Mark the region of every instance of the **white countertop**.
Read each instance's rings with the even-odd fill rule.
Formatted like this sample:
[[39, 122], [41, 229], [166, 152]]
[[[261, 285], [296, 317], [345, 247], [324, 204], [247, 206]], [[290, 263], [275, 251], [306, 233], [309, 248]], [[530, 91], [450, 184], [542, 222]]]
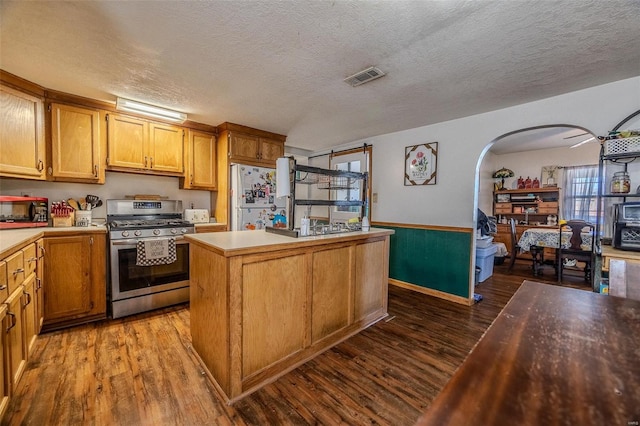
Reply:
[[0, 230], [0, 257], [4, 257], [14, 250], [45, 235], [50, 235], [58, 233], [98, 232], [102, 233], [106, 233], [107, 229], [105, 225], [81, 227], [49, 227], [27, 228]]
[[390, 235], [394, 233], [393, 230], [377, 228], [372, 228], [367, 232], [360, 231], [295, 238], [273, 233], [269, 233], [263, 230], [249, 231], [234, 231], [192, 234], [184, 235], [187, 240], [192, 241], [206, 245], [225, 255], [242, 254], [247, 250], [264, 251], [271, 249], [275, 246], [279, 248], [286, 248], [287, 246], [298, 247], [307, 245], [324, 244], [357, 239], [364, 239], [375, 236]]

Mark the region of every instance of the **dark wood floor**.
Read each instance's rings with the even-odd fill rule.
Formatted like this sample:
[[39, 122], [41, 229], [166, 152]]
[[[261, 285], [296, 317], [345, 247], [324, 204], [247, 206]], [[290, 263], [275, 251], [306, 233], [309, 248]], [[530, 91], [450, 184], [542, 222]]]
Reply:
[[[232, 406], [225, 405], [218, 397], [191, 353], [188, 308], [183, 306], [44, 334], [38, 338], [34, 353], [2, 424], [65, 425], [214, 425], [302, 425], [306, 424], [395, 425], [412, 425], [426, 409], [517, 289], [523, 280], [532, 278], [528, 264], [517, 265], [512, 274], [504, 274], [506, 265], [496, 267], [493, 276], [476, 287], [476, 292], [483, 295], [483, 300], [471, 308], [391, 286], [389, 300], [389, 317], [312, 360]], [[537, 280], [555, 283], [555, 276], [550, 272]], [[578, 279], [567, 285], [589, 289]]]

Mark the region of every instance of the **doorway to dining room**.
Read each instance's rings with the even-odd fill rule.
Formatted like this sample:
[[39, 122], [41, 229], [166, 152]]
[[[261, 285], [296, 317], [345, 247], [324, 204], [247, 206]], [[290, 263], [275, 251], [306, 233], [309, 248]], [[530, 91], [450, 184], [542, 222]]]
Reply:
[[[591, 289], [590, 283], [585, 282], [583, 274], [564, 274], [562, 283], [558, 282], [555, 258], [556, 249], [546, 248], [539, 253], [525, 251], [517, 253], [513, 267], [509, 270], [509, 257], [514, 250], [508, 222], [513, 217], [517, 223], [516, 241], [528, 226], [555, 227], [559, 233], [558, 223], [562, 220], [571, 219], [563, 216], [562, 210], [567, 192], [562, 186], [566, 171], [576, 167], [598, 165], [600, 146], [595, 134], [583, 127], [564, 124], [557, 124], [522, 129], [507, 133], [496, 138], [489, 143], [478, 160], [476, 193], [477, 207], [487, 215], [495, 217], [498, 222], [494, 243], [503, 244], [505, 259], [496, 258], [493, 274], [519, 275], [524, 279], [550, 282], [577, 288]], [[503, 209], [496, 210], [496, 196], [518, 191], [518, 187], [523, 192], [522, 196], [546, 197], [543, 201], [546, 209], [529, 208], [512, 203], [498, 203]], [[533, 260], [535, 255], [539, 262], [536, 269]], [[500, 178], [496, 178], [498, 169], [508, 171], [499, 173]], [[498, 190], [504, 185], [504, 191]]]

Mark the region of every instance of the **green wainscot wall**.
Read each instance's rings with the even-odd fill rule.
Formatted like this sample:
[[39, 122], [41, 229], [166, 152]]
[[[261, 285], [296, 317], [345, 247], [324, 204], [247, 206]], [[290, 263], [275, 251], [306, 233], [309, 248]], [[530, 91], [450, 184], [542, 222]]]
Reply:
[[401, 281], [423, 287], [440, 291], [467, 298], [469, 297], [469, 273], [471, 261], [471, 239], [474, 233], [455, 230], [440, 230], [374, 225], [379, 228], [393, 229], [396, 233], [390, 236], [390, 254], [389, 277]]

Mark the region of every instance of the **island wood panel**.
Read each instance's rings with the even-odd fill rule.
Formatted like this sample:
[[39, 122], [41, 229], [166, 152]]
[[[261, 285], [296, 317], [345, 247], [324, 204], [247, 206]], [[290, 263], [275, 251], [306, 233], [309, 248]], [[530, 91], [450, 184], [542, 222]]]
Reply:
[[305, 255], [297, 255], [243, 265], [242, 310], [242, 322], [243, 326], [242, 343], [243, 379], [264, 368], [302, 349], [305, 345], [305, 333], [306, 327], [305, 314], [306, 310]]
[[[226, 394], [230, 391], [230, 373], [229, 310], [229, 295], [226, 278], [229, 274], [227, 259], [223, 256], [214, 254], [199, 246], [192, 244], [190, 248], [190, 311], [192, 316], [199, 319], [191, 325], [191, 335], [194, 348]], [[221, 279], [211, 279], [213, 276]]]
[[345, 327], [353, 321], [352, 315], [353, 279], [354, 275], [351, 266], [353, 262], [353, 251], [351, 247], [342, 247], [336, 249], [319, 251], [313, 254], [312, 310], [311, 329], [313, 343]]
[[358, 320], [365, 319], [369, 316], [374, 316], [387, 311], [388, 273], [388, 263], [379, 260], [388, 258], [388, 239], [380, 241], [374, 242], [367, 244], [360, 244], [356, 246], [356, 259], [355, 263], [356, 271], [355, 302], [355, 318]]
[[[300, 240], [279, 251], [277, 244], [267, 251], [261, 246], [230, 252], [195, 238], [190, 239], [192, 254], [192, 286], [202, 284], [202, 292], [207, 293], [221, 285], [228, 289], [228, 310], [220, 309], [221, 315], [227, 315], [228, 319], [215, 325], [213, 329], [227, 325], [229, 340], [229, 362], [220, 362], [211, 355], [211, 348], [203, 349], [203, 357], [198, 349], [214, 345], [210, 324], [207, 332], [193, 331], [194, 347], [215, 387], [224, 399], [231, 403], [237, 401], [334, 345], [355, 334], [386, 316], [386, 288], [388, 276], [374, 277], [373, 285], [385, 286], [383, 290], [362, 285], [363, 300], [371, 300], [365, 294], [372, 290], [376, 303], [370, 303], [375, 309], [362, 308], [363, 318], [354, 321], [354, 298], [357, 257], [355, 253], [357, 245], [382, 244], [370, 251], [362, 248], [361, 262], [372, 260], [378, 264], [386, 264], [388, 259], [373, 259], [376, 253], [380, 255], [388, 254], [388, 235], [387, 232], [362, 239], [361, 235], [354, 235], [353, 240], [342, 238], [330, 243], [325, 240]], [[208, 327], [202, 323], [210, 323], [212, 317], [203, 315], [207, 301], [192, 301], [192, 328]], [[346, 294], [347, 308], [330, 304], [314, 306], [314, 285], [317, 281], [319, 291], [336, 300]], [[202, 262], [216, 262], [225, 255], [226, 273], [215, 273], [197, 266]], [[334, 318], [346, 317], [346, 324], [340, 328], [311, 328], [315, 316], [317, 322], [330, 321]], [[387, 267], [373, 268], [371, 273], [387, 273]], [[228, 372], [216, 377], [216, 369], [228, 367]], [[191, 293], [192, 297], [201, 297], [200, 288]], [[339, 291], [338, 296], [327, 294], [331, 288]], [[336, 277], [343, 286], [329, 281]], [[331, 311], [338, 309], [342, 312], [322, 312], [322, 308]], [[368, 280], [368, 275], [361, 273], [361, 280]], [[315, 301], [322, 296], [318, 292]]]

